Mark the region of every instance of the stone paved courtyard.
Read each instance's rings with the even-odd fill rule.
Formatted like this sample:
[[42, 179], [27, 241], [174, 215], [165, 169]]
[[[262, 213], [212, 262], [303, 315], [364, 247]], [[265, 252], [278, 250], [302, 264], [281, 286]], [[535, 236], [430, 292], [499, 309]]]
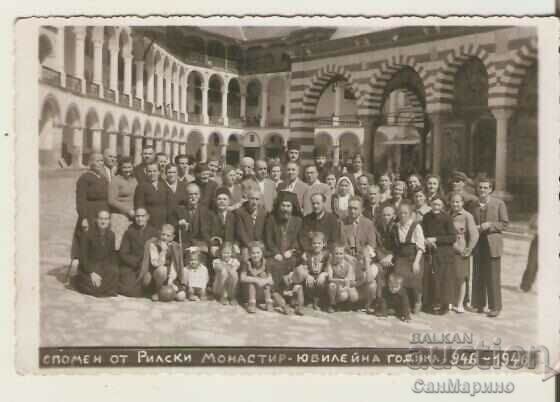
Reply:
[[412, 332], [438, 333], [449, 332], [473, 333], [476, 344], [481, 339], [488, 343], [499, 335], [503, 345], [527, 345], [537, 343], [537, 296], [535, 292], [525, 294], [517, 289], [526, 263], [529, 240], [518, 236], [508, 236], [505, 244], [506, 252], [502, 274], [504, 310], [498, 319], [490, 319], [483, 315], [451, 313], [442, 317], [423, 314], [415, 315], [411, 323], [402, 323], [393, 317], [380, 319], [363, 313], [343, 312], [332, 314], [307, 310], [304, 317], [289, 316], [261, 311], [254, 315], [249, 315], [240, 307], [223, 306], [215, 302], [154, 303], [148, 300], [131, 299], [120, 296], [108, 299], [98, 299], [80, 294], [64, 285], [64, 279], [69, 259], [70, 238], [76, 218], [75, 205], [75, 181], [78, 172], [41, 172], [40, 187], [40, 263], [40, 332], [40, 346], [304, 346], [329, 347], [408, 347]]

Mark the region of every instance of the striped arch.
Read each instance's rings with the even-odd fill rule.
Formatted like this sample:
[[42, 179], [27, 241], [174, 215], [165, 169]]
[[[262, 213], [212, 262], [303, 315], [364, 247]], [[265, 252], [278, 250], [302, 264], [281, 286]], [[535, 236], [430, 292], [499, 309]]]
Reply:
[[329, 64], [320, 69], [312, 78], [309, 85], [304, 91], [302, 104], [304, 112], [307, 114], [314, 114], [322, 93], [331, 81], [336, 78], [340, 78], [344, 80], [349, 84], [356, 99], [358, 108], [360, 107], [362, 95], [357, 82], [353, 77], [351, 73], [347, 71], [343, 66], [338, 66], [333, 64]]
[[473, 43], [461, 45], [450, 52], [445, 59], [443, 67], [437, 73], [434, 85], [431, 91], [427, 92], [427, 105], [433, 105], [439, 103], [440, 107], [445, 105], [445, 109], [451, 109], [452, 107], [454, 92], [455, 75], [461, 66], [470, 58], [478, 58], [485, 66], [488, 76], [488, 86], [491, 88], [496, 85], [496, 76], [495, 67], [490, 60], [489, 53], [477, 44]]
[[497, 84], [489, 89], [489, 97], [493, 104], [502, 104], [512, 106], [516, 106], [518, 103], [519, 92], [528, 71], [538, 61], [538, 54], [537, 39], [533, 38], [529, 42], [518, 49], [502, 70], [497, 71]]
[[374, 70], [370, 80], [368, 93], [364, 95], [363, 108], [370, 111], [373, 114], [380, 114], [383, 106], [383, 100], [384, 92], [388, 84], [395, 75], [404, 68], [409, 67], [417, 73], [421, 80], [426, 94], [426, 98], [428, 98], [428, 89], [427, 85], [428, 73], [424, 67], [415, 61], [414, 56], [394, 55], [388, 60], [384, 61], [380, 67]]

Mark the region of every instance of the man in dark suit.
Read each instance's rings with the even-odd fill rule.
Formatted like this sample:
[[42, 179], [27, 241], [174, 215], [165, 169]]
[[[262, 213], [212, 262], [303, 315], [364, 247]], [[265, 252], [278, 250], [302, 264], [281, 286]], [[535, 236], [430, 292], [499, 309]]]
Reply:
[[[225, 188], [222, 187], [216, 191], [215, 210], [210, 213], [209, 224], [209, 230], [210, 240], [219, 238], [221, 242], [230, 242], [234, 243], [235, 239], [235, 225], [236, 217], [234, 212], [229, 210], [230, 202], [230, 198], [229, 191]], [[210, 245], [210, 252], [213, 257], [217, 256], [218, 248], [214, 245]], [[234, 248], [238, 249], [236, 244]]]
[[271, 212], [274, 205], [274, 201], [276, 197], [276, 186], [273, 181], [268, 178], [268, 167], [266, 161], [262, 160], [257, 160], [255, 163], [255, 181], [257, 188], [261, 194], [260, 204], [264, 207], [267, 212]]
[[194, 183], [196, 183], [200, 190], [200, 204], [210, 206], [214, 201], [216, 196], [216, 192], [218, 185], [215, 181], [210, 179], [212, 173], [206, 163], [200, 163], [196, 165], [194, 172], [196, 177]]
[[146, 166], [147, 180], [138, 183], [134, 195], [134, 208], [145, 208], [149, 215], [149, 224], [156, 228], [160, 228], [163, 224], [168, 223], [169, 215], [173, 208], [170, 202], [169, 189], [166, 183], [160, 179], [157, 163], [153, 162]]
[[154, 150], [153, 145], [148, 143], [144, 143], [142, 151], [142, 162], [134, 168], [134, 175], [139, 183], [147, 180], [146, 172], [146, 168], [148, 164], [154, 162]]
[[248, 260], [248, 246], [252, 241], [264, 241], [264, 230], [265, 220], [267, 212], [261, 204], [261, 195], [260, 191], [256, 189], [251, 189], [247, 195], [247, 200], [240, 208], [235, 211], [236, 216], [235, 225], [235, 239], [239, 246], [244, 260]]
[[300, 209], [303, 210], [305, 194], [307, 190], [308, 186], [299, 178], [300, 170], [299, 165], [295, 162], [288, 162], [286, 165], [286, 179], [279, 186], [279, 191], [288, 191], [296, 194], [298, 201]]
[[299, 241], [299, 234], [302, 228], [302, 218], [293, 214], [297, 208], [298, 202], [295, 194], [288, 192], [281, 192], [278, 196], [275, 209], [268, 217], [266, 221], [264, 238], [265, 248], [265, 256], [271, 270], [275, 286], [279, 286], [282, 282], [282, 277], [287, 274], [294, 268], [301, 249]]
[[318, 193], [311, 196], [311, 200], [312, 212], [307, 215], [303, 218], [303, 225], [300, 234], [300, 242], [304, 250], [309, 250], [311, 244], [310, 233], [315, 232], [320, 232], [324, 234], [327, 247], [331, 247], [340, 240], [340, 227], [337, 217], [333, 214], [325, 211], [326, 196]]
[[490, 195], [493, 190], [493, 184], [489, 178], [481, 178], [478, 182], [479, 202], [472, 207], [472, 213], [480, 233], [480, 238], [473, 253], [474, 257], [472, 291], [472, 307], [468, 310], [482, 313], [487, 303], [489, 310], [487, 314], [490, 317], [497, 317], [502, 309], [501, 286], [501, 257], [503, 253], [503, 244], [502, 231], [506, 229], [509, 222], [507, 208], [503, 201]]
[[383, 212], [382, 213], [383, 208], [379, 199], [379, 195], [380, 191], [378, 185], [371, 185], [368, 187], [367, 196], [363, 203], [363, 215], [372, 221], [376, 227], [381, 223]]
[[352, 167], [351, 171], [348, 175], [352, 183], [354, 189], [357, 190], [360, 188], [359, 183], [359, 178], [362, 176], [366, 176], [369, 184], [374, 184], [374, 176], [370, 173], [363, 170], [363, 161], [364, 163], [363, 157], [359, 152], [353, 156], [352, 161]]
[[181, 239], [183, 244], [183, 248], [194, 246], [198, 247], [203, 253], [207, 253], [209, 249], [210, 235], [210, 213], [207, 207], [200, 204], [200, 190], [195, 183], [188, 183], [185, 187], [186, 198], [185, 203], [178, 206], [178, 223], [181, 231]]
[[184, 208], [187, 201], [186, 183], [178, 181], [178, 169], [176, 165], [172, 164], [168, 164], [166, 167], [166, 177], [164, 181], [168, 188], [169, 192], [169, 203], [170, 209], [168, 218], [168, 222], [174, 226], [176, 226], [180, 218], [181, 220], [180, 212], [180, 208]]
[[350, 199], [348, 207], [348, 216], [341, 222], [341, 241], [345, 248], [346, 253], [353, 256], [358, 260], [355, 269], [359, 293], [361, 297], [365, 302], [366, 311], [371, 315], [373, 312], [372, 304], [376, 298], [377, 286], [376, 277], [378, 269], [372, 263], [375, 256], [375, 251], [377, 243], [375, 226], [372, 221], [367, 218], [362, 214], [363, 204], [361, 197], [355, 196]]
[[311, 196], [317, 193], [324, 194], [327, 199], [325, 207], [328, 212], [331, 212], [331, 203], [330, 199], [331, 193], [330, 189], [328, 185], [319, 181], [319, 176], [317, 168], [315, 164], [309, 164], [304, 167], [304, 175], [306, 182], [307, 186], [308, 186], [304, 194], [303, 205], [303, 211], [304, 215], [308, 214], [312, 211], [311, 204]]
[[158, 236], [158, 230], [147, 224], [149, 217], [147, 211], [143, 208], [139, 208], [135, 210], [134, 223], [129, 226], [122, 238], [119, 253], [120, 260], [118, 293], [125, 296], [132, 297], [142, 297], [144, 294], [142, 284], [137, 278], [141, 265], [144, 254], [145, 243], [152, 238]]

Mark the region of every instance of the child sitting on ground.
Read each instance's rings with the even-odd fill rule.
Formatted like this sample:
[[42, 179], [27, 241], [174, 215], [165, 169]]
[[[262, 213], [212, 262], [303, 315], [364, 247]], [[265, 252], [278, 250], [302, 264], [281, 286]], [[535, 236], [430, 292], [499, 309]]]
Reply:
[[344, 245], [336, 244], [333, 249], [332, 257], [327, 269], [328, 281], [329, 306], [326, 312], [333, 313], [336, 305], [347, 302], [354, 303], [358, 301], [359, 295], [356, 287], [355, 273], [354, 268], [356, 264], [355, 258], [345, 254], [345, 249]]
[[323, 292], [327, 282], [327, 270], [329, 259], [329, 253], [325, 249], [326, 242], [325, 235], [321, 232], [310, 232], [311, 244], [311, 250], [307, 251], [302, 254], [300, 263], [296, 267], [291, 275], [291, 280], [296, 284], [304, 284], [305, 298], [312, 301], [313, 310], [318, 310], [321, 293]]
[[274, 283], [272, 296], [277, 305], [281, 308], [282, 312], [287, 315], [291, 314], [290, 305], [294, 307], [295, 313], [297, 315], [303, 316], [304, 294], [303, 285], [293, 283], [291, 274], [287, 274], [282, 277], [278, 283]]
[[240, 265], [239, 260], [233, 257], [233, 244], [229, 242], [225, 242], [222, 246], [220, 252], [220, 258], [213, 259], [212, 266], [215, 276], [213, 287], [213, 291], [214, 297], [224, 305], [228, 304], [233, 305], [237, 303], [237, 294], [238, 272]]
[[187, 291], [189, 300], [192, 301], [206, 300], [206, 289], [208, 282], [208, 269], [200, 261], [201, 250], [198, 247], [194, 246], [186, 249], [187, 259], [188, 263], [185, 272], [187, 287]]
[[384, 317], [393, 313], [400, 319], [405, 322], [409, 322], [411, 318], [410, 313], [410, 305], [407, 291], [403, 286], [403, 277], [397, 274], [391, 273], [388, 279], [388, 283], [387, 287], [383, 289], [383, 296], [381, 300], [380, 307], [376, 312], [376, 315]]
[[271, 289], [273, 284], [272, 275], [268, 272], [264, 256], [264, 245], [259, 241], [255, 241], [248, 244], [247, 248], [249, 255], [249, 259], [244, 265], [241, 272], [240, 279], [244, 293], [248, 299], [247, 312], [252, 314], [256, 313], [256, 309], [257, 301], [264, 298], [266, 305], [266, 310], [270, 312], [273, 311], [273, 303], [271, 295]]
[[152, 287], [152, 301], [159, 301], [159, 292], [163, 285], [167, 285], [172, 287], [176, 293], [174, 298], [178, 301], [185, 301], [185, 274], [180, 259], [181, 253], [179, 245], [173, 241], [174, 235], [174, 227], [169, 224], [164, 224], [161, 228], [159, 238], [153, 238], [147, 241], [144, 250], [144, 255], [139, 276], [145, 288]]

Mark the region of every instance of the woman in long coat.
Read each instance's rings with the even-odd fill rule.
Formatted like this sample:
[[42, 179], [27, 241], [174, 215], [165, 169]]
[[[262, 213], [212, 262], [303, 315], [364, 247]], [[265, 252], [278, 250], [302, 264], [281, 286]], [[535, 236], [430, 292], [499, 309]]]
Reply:
[[456, 240], [456, 230], [451, 217], [443, 211], [444, 204], [442, 199], [438, 197], [433, 199], [431, 204], [432, 210], [423, 217], [422, 225], [426, 240], [426, 246], [427, 254], [425, 260], [424, 283], [424, 307], [430, 309], [436, 314], [446, 314], [449, 310], [449, 305], [456, 302], [456, 283], [455, 254], [453, 246]]
[[80, 252], [80, 238], [87, 230], [93, 226], [97, 217], [97, 213], [102, 210], [109, 210], [108, 199], [108, 181], [103, 171], [104, 167], [104, 161], [101, 153], [94, 152], [90, 155], [88, 163], [89, 169], [80, 176], [76, 185], [76, 208], [78, 216], [73, 235], [71, 250], [72, 265], [77, 266]]

